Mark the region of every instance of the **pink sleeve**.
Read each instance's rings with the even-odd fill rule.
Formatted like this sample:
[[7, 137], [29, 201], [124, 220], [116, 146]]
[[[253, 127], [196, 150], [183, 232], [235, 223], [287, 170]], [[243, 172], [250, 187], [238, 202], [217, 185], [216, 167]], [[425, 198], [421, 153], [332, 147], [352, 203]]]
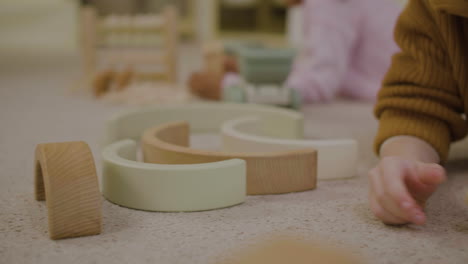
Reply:
[[310, 102], [329, 101], [336, 95], [346, 74], [347, 68], [352, 55], [353, 49], [357, 42], [359, 32], [360, 14], [360, 1], [338, 0], [305, 0], [303, 13], [304, 23], [304, 41], [300, 55], [295, 60], [292, 71], [289, 76], [287, 82], [287, 86], [297, 90], [303, 97], [305, 102]]

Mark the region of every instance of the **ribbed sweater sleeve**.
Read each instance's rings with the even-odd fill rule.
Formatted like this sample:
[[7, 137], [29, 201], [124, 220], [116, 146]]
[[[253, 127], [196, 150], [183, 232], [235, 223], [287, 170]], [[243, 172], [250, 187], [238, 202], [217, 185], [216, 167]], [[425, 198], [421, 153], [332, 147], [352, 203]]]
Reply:
[[[466, 124], [461, 115], [463, 111], [463, 101], [459, 93], [458, 86], [453, 76], [453, 71], [449, 57], [446, 52], [450, 44], [442, 37], [441, 30], [452, 30], [439, 25], [437, 13], [429, 7], [426, 0], [411, 0], [400, 17], [395, 30], [395, 40], [401, 49], [400, 53], [394, 55], [391, 66], [383, 82], [383, 86], [378, 95], [378, 101], [375, 108], [375, 115], [380, 120], [378, 133], [375, 140], [375, 150], [378, 154], [381, 144], [388, 138], [399, 135], [409, 135], [419, 137], [432, 145], [439, 154], [442, 162], [447, 159], [450, 142], [462, 138], [466, 133], [467, 129]], [[452, 40], [457, 38], [448, 38]]]

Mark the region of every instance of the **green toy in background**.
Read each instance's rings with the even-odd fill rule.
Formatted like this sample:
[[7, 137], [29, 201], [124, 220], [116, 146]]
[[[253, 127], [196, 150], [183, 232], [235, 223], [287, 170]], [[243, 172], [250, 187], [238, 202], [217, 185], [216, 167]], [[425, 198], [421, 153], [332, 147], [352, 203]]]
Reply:
[[239, 69], [239, 74], [229, 73], [224, 78], [222, 86], [222, 97], [224, 101], [233, 102], [243, 102], [275, 105], [287, 107], [295, 109], [300, 109], [302, 100], [300, 95], [294, 90], [284, 86], [284, 84], [291, 70], [293, 61], [295, 54], [295, 50], [288, 48], [268, 48], [257, 46], [246, 45], [244, 46], [239, 46], [237, 51], [232, 54], [236, 56]]
[[290, 48], [277, 48], [267, 47], [260, 42], [244, 41], [232, 41], [227, 43], [215, 42], [207, 43], [203, 48], [204, 66], [200, 71], [193, 73], [189, 80], [189, 86], [192, 93], [205, 99], [216, 100], [221, 100], [229, 102], [266, 104], [286, 107], [294, 109], [299, 109], [303, 100], [298, 92], [284, 85], [291, 70], [296, 51]]

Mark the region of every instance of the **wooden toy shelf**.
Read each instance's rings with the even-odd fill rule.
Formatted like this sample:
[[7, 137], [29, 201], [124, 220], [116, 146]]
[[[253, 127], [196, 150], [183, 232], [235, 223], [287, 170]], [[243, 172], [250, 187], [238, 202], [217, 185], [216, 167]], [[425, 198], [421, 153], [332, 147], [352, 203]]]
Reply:
[[137, 67], [143, 65], [154, 67], [155, 66], [162, 71], [156, 74], [163, 75], [168, 82], [176, 82], [176, 52], [178, 40], [177, 17], [177, 11], [175, 7], [171, 6], [167, 6], [161, 14], [107, 15], [109, 16], [98, 16], [97, 8], [89, 4], [81, 7], [81, 32], [83, 63], [83, 68], [84, 72], [88, 78], [93, 77], [100, 65], [104, 65], [110, 68], [116, 68]]

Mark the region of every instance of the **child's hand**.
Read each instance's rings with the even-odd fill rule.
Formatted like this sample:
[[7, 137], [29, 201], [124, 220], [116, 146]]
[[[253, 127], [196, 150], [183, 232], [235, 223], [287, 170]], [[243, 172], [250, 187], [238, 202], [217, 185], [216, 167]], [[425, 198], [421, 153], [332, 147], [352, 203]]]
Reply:
[[370, 188], [369, 195], [370, 207], [374, 214], [386, 224], [401, 224], [412, 223], [420, 225], [425, 223], [426, 217], [423, 211], [425, 202], [441, 183], [446, 180], [446, 175], [443, 167], [435, 163], [426, 163], [404, 158], [401, 156], [388, 156], [381, 159], [378, 165], [369, 172], [369, 184]]

